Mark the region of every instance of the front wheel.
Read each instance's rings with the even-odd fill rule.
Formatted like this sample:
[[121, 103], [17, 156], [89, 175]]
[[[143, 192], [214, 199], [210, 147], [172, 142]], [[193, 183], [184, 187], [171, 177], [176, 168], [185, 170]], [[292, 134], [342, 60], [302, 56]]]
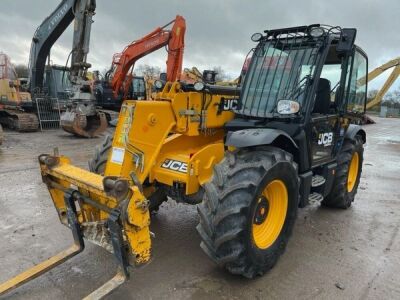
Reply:
[[299, 190], [297, 171], [297, 166], [293, 161], [292, 155], [278, 148], [272, 147], [266, 147], [258, 150], [241, 150], [237, 152], [229, 152], [220, 164], [216, 165], [212, 180], [204, 186], [205, 192], [203, 203], [198, 206], [200, 221], [197, 229], [202, 239], [201, 246], [205, 253], [218, 264], [234, 274], [238, 274], [250, 278], [261, 275], [273, 267], [280, 256], [284, 251], [292, 231], [297, 213]]

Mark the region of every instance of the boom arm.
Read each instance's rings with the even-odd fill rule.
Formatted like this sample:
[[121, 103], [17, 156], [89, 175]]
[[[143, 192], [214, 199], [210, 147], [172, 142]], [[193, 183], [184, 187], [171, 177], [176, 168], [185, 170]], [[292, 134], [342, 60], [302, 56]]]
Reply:
[[[113, 77], [111, 81], [111, 85], [115, 94], [118, 94], [120, 90], [123, 86], [129, 70], [133, 67], [136, 61], [144, 56], [161, 48], [167, 45], [168, 57], [166, 64], [167, 64], [167, 81], [174, 81], [180, 78], [182, 66], [184, 43], [184, 38], [186, 27], [185, 19], [181, 16], [178, 15], [174, 20], [162, 27], [159, 27], [139, 40], [135, 41], [125, 48], [119, 57], [119, 59], [115, 59], [113, 62], [115, 69]], [[174, 24], [171, 30], [164, 29], [172, 23]]]
[[71, 75], [78, 75], [80, 67], [88, 67], [85, 63], [88, 48], [90, 32], [91, 18], [94, 13], [95, 5], [95, 0], [63, 0], [57, 7], [42, 23], [37, 29], [32, 40], [29, 63], [30, 77], [30, 89], [32, 93], [36, 89], [42, 89], [46, 60], [53, 45], [75, 18], [77, 23], [74, 29], [74, 38], [72, 56]]
[[360, 79], [358, 84], [363, 85], [367, 80], [367, 82], [371, 81], [384, 72], [390, 68], [394, 68], [392, 72], [386, 81], [383, 86], [378, 92], [374, 99], [373, 99], [366, 104], [366, 108], [368, 109], [378, 104], [382, 101], [383, 96], [384, 96], [395, 81], [400, 75], [400, 57], [392, 60], [380, 66], [369, 72], [367, 76]]

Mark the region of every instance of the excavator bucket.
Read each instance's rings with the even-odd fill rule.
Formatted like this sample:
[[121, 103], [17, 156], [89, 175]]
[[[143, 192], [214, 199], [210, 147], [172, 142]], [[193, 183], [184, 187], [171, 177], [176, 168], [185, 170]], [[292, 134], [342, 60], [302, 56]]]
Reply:
[[129, 180], [113, 176], [102, 176], [71, 165], [68, 158], [59, 155], [57, 150], [54, 155], [39, 155], [39, 160], [43, 182], [47, 185], [52, 199], [59, 216], [61, 223], [71, 229], [74, 242], [72, 246], [45, 261], [18, 275], [4, 283], [0, 284], [0, 296], [37, 277], [83, 251], [85, 239], [90, 241], [113, 253], [118, 263], [118, 269], [115, 276], [99, 288], [90, 294], [86, 299], [100, 299], [126, 281], [129, 277], [128, 266], [132, 266], [147, 263], [150, 259], [150, 250], [151, 244], [149, 227], [150, 217], [148, 209], [148, 202], [144, 196], [141, 187]]
[[99, 136], [106, 130], [108, 126], [108, 122], [106, 116], [104, 112], [97, 111], [94, 116], [89, 116], [73, 111], [67, 111], [62, 114], [60, 120], [61, 126], [63, 130], [70, 133], [80, 137], [90, 138]]

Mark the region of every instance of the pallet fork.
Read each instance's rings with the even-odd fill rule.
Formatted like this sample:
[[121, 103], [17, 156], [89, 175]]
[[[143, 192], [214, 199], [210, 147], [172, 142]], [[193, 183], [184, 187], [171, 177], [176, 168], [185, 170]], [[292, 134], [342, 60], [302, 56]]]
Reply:
[[[47, 272], [78, 254], [83, 251], [85, 246], [82, 234], [78, 220], [75, 202], [77, 199], [85, 201], [90, 201], [90, 199], [81, 195], [75, 190], [70, 189], [65, 192], [64, 197], [68, 222], [68, 227], [71, 229], [74, 241], [73, 245], [57, 254], [5, 282], [0, 285], [0, 296], [26, 283]], [[110, 215], [107, 221], [109, 230], [114, 254], [118, 262], [118, 269], [116, 275], [100, 287], [83, 299], [100, 299], [114, 290], [128, 280], [129, 276], [127, 254], [123, 244], [122, 229], [120, 222], [120, 218], [121, 214], [118, 208], [110, 210], [104, 207]]]

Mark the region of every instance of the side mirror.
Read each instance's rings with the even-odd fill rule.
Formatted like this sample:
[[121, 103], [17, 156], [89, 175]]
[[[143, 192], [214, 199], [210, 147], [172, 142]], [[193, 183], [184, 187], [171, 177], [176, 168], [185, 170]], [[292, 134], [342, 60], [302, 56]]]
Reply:
[[337, 46], [337, 52], [345, 54], [350, 52], [352, 51], [355, 40], [357, 30], [354, 28], [343, 28], [342, 31], [341, 35], [340, 40]]

